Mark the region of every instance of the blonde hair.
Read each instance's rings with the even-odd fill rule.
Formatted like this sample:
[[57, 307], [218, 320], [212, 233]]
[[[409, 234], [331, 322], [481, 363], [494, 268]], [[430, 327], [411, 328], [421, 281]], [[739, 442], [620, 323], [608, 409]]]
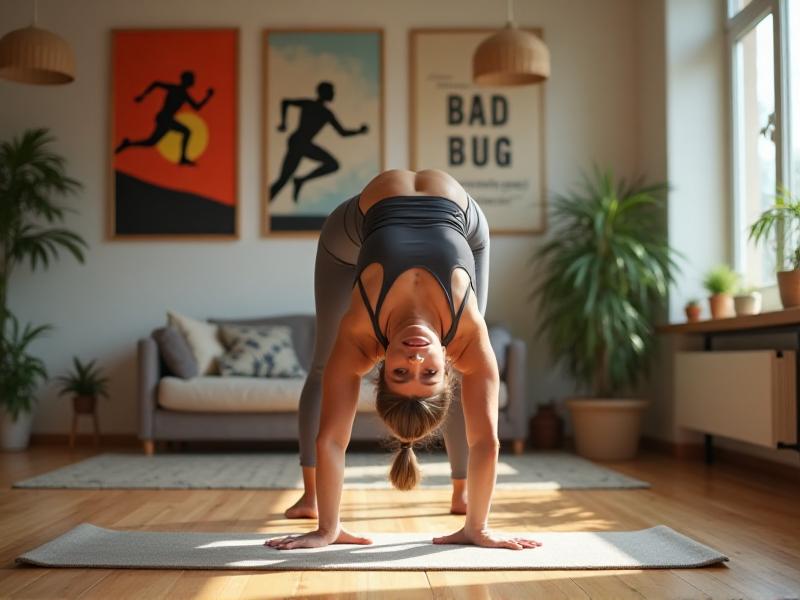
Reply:
[[444, 373], [445, 380], [444, 388], [440, 393], [426, 397], [400, 395], [389, 390], [385, 381], [385, 362], [381, 361], [377, 380], [376, 405], [377, 413], [395, 436], [394, 444], [397, 449], [388, 478], [394, 487], [401, 490], [409, 490], [415, 488], [421, 477], [418, 463], [413, 450], [414, 444], [433, 437], [444, 420], [452, 400], [455, 378], [452, 374], [450, 363], [446, 362]]

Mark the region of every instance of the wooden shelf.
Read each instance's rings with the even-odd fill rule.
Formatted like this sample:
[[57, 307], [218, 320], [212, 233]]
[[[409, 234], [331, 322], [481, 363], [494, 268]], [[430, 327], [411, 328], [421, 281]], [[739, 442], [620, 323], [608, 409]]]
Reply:
[[712, 319], [695, 322], [689, 322], [660, 325], [656, 327], [656, 332], [662, 334], [702, 334], [720, 332], [763, 329], [777, 328], [795, 325], [800, 326], [800, 307], [792, 308], [752, 315], [718, 319]]

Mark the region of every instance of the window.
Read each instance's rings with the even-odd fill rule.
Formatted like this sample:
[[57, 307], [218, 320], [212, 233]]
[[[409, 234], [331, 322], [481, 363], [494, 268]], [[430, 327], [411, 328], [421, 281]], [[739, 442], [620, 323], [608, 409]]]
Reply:
[[792, 109], [792, 100], [800, 102], [800, 73], [800, 41], [791, 39], [786, 28], [800, 32], [800, 6], [789, 0], [729, 0], [728, 28], [731, 92], [732, 169], [734, 265], [747, 283], [758, 287], [775, 284], [775, 270], [785, 267], [788, 255], [783, 234], [770, 246], [761, 245], [757, 247], [748, 240], [749, 227], [764, 210], [774, 204], [778, 185], [787, 186], [796, 197], [800, 191], [800, 111]]
[[790, 147], [789, 154], [790, 174], [788, 179], [790, 188], [795, 196], [800, 195], [800, 3], [796, 0], [787, 2], [788, 17], [787, 21], [788, 43], [788, 76], [789, 80], [788, 91], [788, 124]]

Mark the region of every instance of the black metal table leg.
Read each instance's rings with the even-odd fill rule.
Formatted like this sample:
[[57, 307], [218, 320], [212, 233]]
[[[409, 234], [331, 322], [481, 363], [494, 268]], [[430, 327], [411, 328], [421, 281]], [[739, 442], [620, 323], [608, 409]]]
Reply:
[[704, 434], [705, 450], [705, 463], [711, 465], [714, 461], [714, 456], [713, 435], [709, 434]]

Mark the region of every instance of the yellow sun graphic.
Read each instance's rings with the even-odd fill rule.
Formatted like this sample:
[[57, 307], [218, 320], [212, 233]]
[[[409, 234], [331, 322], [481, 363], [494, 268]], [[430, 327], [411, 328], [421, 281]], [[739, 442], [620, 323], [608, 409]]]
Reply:
[[[187, 159], [194, 160], [200, 156], [207, 148], [209, 137], [208, 127], [203, 119], [195, 113], [186, 111], [177, 114], [174, 119], [187, 127], [191, 133], [186, 151]], [[181, 146], [183, 142], [183, 135], [171, 129], [157, 144], [157, 148], [164, 158], [174, 163], [178, 163], [181, 157]]]

